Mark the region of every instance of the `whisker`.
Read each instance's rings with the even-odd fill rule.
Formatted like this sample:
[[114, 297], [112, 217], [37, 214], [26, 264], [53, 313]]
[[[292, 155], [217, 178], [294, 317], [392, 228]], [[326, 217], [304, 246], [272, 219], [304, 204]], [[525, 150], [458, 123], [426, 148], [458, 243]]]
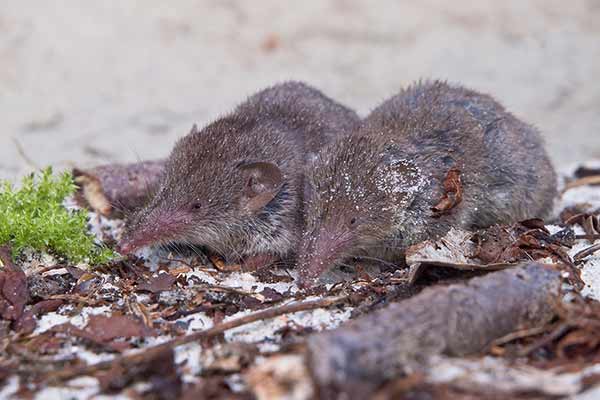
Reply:
[[332, 267], [339, 266], [343, 266], [349, 268], [354, 269], [357, 267], [349, 264], [348, 264], [340, 262], [336, 262], [338, 263], [333, 264]]
[[387, 266], [396, 267], [397, 267], [397, 264], [391, 262], [375, 257], [364, 256], [360, 255], [361, 256], [355, 256], [358, 260], [362, 259], [366, 260], [379, 262]]

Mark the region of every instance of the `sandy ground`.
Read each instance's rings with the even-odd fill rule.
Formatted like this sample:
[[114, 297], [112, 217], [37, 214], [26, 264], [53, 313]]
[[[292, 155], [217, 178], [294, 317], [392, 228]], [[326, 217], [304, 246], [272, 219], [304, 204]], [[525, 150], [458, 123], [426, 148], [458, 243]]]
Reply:
[[0, 9], [0, 178], [14, 178], [32, 169], [30, 164], [64, 166], [152, 158], [166, 155], [177, 137], [184, 135], [194, 122], [207, 123], [259, 88], [286, 79], [304, 79], [364, 114], [406, 84], [421, 77], [443, 78], [494, 94], [513, 112], [542, 128], [552, 155], [558, 165], [600, 156], [600, 0], [513, 1], [418, 0], [377, 2], [341, 0], [235, 2], [218, 0], [165, 2], [156, 0], [135, 1], [129, 0], [43, 2], [2, 0]]

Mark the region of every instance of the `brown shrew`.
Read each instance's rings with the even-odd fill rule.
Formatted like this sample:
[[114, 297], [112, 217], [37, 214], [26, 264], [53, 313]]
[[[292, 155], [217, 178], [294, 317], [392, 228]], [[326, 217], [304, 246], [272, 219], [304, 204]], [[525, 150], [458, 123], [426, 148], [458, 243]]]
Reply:
[[263, 90], [250, 97], [230, 113], [199, 130], [194, 127], [190, 133], [177, 142], [168, 159], [159, 187], [147, 205], [128, 218], [124, 235], [120, 243], [121, 252], [126, 254], [146, 245], [177, 243], [206, 247], [210, 251], [221, 256], [228, 262], [243, 263], [251, 268], [289, 257], [297, 247], [301, 219], [303, 172], [323, 146], [357, 129], [360, 120], [355, 112], [331, 99], [318, 90], [300, 82], [286, 82]]
[[333, 145], [326, 147], [307, 176], [305, 188], [305, 225], [299, 252], [299, 273], [306, 286], [331, 267], [356, 257], [374, 258], [393, 263], [400, 263], [406, 247], [426, 239], [435, 239], [446, 233], [451, 227], [474, 229], [536, 217], [544, 217], [551, 211], [556, 193], [556, 177], [539, 133], [535, 128], [512, 115], [490, 96], [439, 81], [416, 83], [384, 102], [370, 113], [356, 132]]

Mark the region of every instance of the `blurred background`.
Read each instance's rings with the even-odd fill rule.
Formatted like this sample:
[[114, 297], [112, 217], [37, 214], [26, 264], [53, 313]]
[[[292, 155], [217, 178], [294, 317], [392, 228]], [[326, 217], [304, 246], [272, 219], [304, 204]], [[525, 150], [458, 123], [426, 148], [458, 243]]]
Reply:
[[364, 114], [405, 85], [418, 78], [441, 78], [492, 94], [517, 115], [539, 127], [547, 139], [549, 151], [559, 167], [600, 156], [600, 0], [479, 1], [453, 0], [368, 1], [348, 0], [322, 0], [290, 2], [271, 0], [244, 2], [221, 0], [210, 1], [106, 0], [95, 2], [2, 0], [0, 6], [0, 177], [12, 179], [31, 170], [32, 165], [87, 166], [114, 161], [132, 161], [166, 156], [177, 138], [187, 133], [194, 121], [205, 125], [260, 88], [287, 79], [304, 80]]

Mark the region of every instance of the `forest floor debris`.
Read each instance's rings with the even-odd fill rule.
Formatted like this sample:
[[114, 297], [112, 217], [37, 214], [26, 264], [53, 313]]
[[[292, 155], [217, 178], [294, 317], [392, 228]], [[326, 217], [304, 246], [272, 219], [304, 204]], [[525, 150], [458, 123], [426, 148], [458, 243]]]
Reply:
[[[346, 322], [417, 294], [423, 287], [457, 282], [531, 260], [554, 265], [564, 279], [561, 304], [554, 319], [540, 326], [512, 331], [472, 357], [447, 359], [426, 372], [392, 379], [379, 388], [376, 398], [393, 398], [399, 394], [426, 393], [436, 399], [451, 393], [472, 399], [494, 376], [498, 385], [487, 389], [517, 398], [534, 387], [539, 395], [567, 396], [590, 390], [600, 383], [600, 302], [600, 224], [600, 186], [583, 184], [578, 180], [599, 175], [588, 168], [573, 172], [556, 210], [557, 218], [548, 225], [536, 220], [474, 232], [453, 231], [442, 240], [418, 245], [406, 257], [411, 268], [372, 275], [361, 273], [358, 279], [323, 284], [305, 293], [296, 288], [294, 270], [275, 269], [250, 273], [194, 253], [173, 255], [166, 250], [145, 249], [135, 257], [117, 260], [102, 268], [71, 264], [50, 255], [27, 252], [12, 264], [5, 248], [0, 271], [0, 398], [12, 395], [42, 398], [85, 398], [102, 393], [113, 398], [131, 398], [152, 394], [153, 398], [192, 397], [200, 392], [218, 398], [268, 398], [278, 387], [260, 387], [259, 369], [269, 370], [277, 359], [286, 364], [289, 379], [301, 386], [288, 385], [286, 394], [301, 399], [315, 394], [302, 371], [293, 371], [294, 360], [304, 354], [306, 341], [317, 331], [334, 329]], [[90, 211], [90, 231], [110, 244], [119, 239], [122, 222]], [[558, 392], [552, 381], [565, 383]]]

